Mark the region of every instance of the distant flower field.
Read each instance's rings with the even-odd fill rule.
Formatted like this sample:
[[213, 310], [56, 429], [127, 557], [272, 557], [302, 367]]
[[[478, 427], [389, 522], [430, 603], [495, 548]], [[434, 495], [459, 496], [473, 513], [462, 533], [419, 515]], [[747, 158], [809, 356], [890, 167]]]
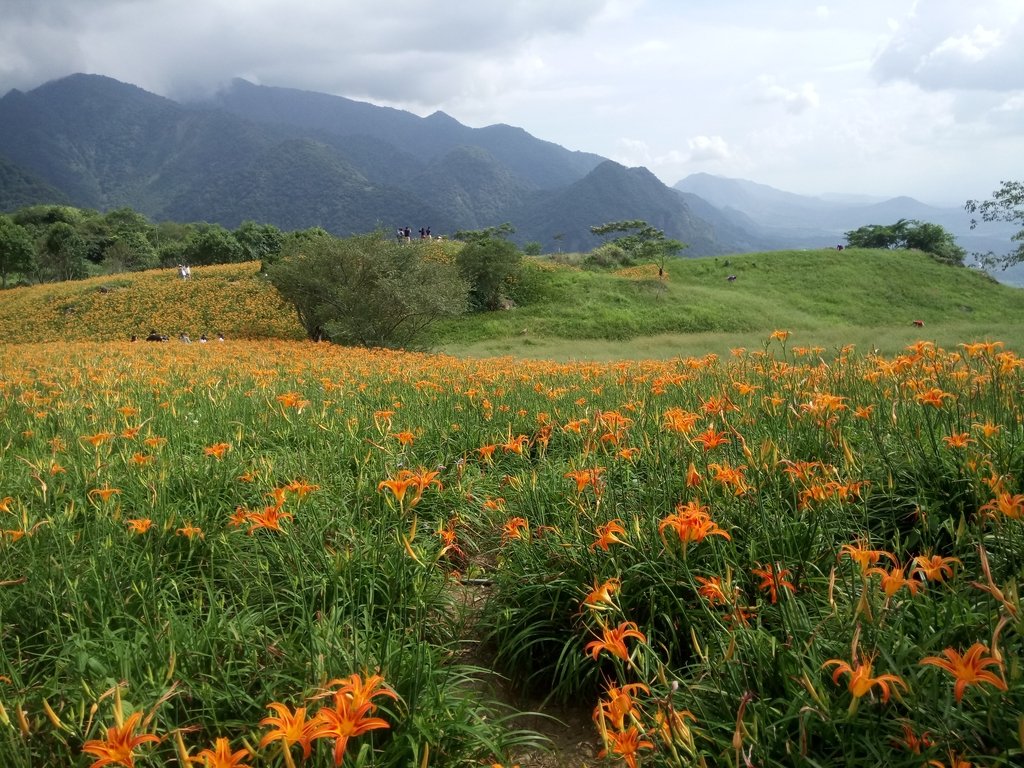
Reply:
[[[1011, 766], [1024, 760], [1024, 621], [1019, 590], [1024, 564], [1024, 361], [995, 341], [942, 349], [923, 341], [892, 357], [805, 347], [779, 330], [756, 349], [660, 362], [558, 364], [507, 359], [471, 360], [284, 341], [191, 344], [71, 343], [0, 345], [0, 750], [4, 766], [510, 766], [536, 748], [537, 735], [518, 728], [482, 682], [494, 668], [517, 689], [587, 706], [600, 766]], [[470, 588], [487, 600], [469, 617], [459, 609]], [[182, 291], [231, 278], [207, 269]], [[236, 312], [256, 313], [268, 294], [255, 292]], [[218, 331], [182, 313], [187, 332]]]
[[0, 338], [11, 342], [128, 340], [134, 335], [142, 339], [152, 330], [175, 339], [183, 333], [197, 340], [203, 333], [212, 338], [219, 333], [234, 339], [302, 339], [305, 335], [293, 309], [259, 273], [259, 263], [195, 266], [190, 280], [181, 280], [175, 268], [10, 289], [3, 292], [0, 308]]

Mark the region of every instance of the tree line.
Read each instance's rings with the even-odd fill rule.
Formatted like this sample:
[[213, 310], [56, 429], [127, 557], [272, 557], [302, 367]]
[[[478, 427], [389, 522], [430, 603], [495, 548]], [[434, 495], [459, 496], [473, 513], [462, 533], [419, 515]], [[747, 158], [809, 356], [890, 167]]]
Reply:
[[279, 254], [289, 236], [275, 226], [246, 221], [233, 231], [216, 224], [164, 222], [154, 223], [143, 215], [129, 208], [120, 208], [105, 213], [61, 205], [33, 205], [0, 216], [0, 287], [80, 279], [96, 274], [137, 271], [180, 264], [199, 265], [242, 262], [272, 258]]

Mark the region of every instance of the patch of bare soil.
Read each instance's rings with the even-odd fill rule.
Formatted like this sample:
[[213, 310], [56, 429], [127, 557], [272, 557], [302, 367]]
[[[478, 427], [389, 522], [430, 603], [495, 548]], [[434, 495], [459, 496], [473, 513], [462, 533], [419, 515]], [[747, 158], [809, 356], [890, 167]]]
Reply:
[[[512, 765], [518, 765], [522, 768], [591, 768], [602, 762], [597, 760], [597, 734], [591, 718], [593, 703], [581, 702], [577, 705], [558, 706], [515, 690], [505, 678], [495, 672], [480, 681], [490, 698], [514, 711], [525, 713], [511, 720], [512, 727], [535, 731], [549, 740], [548, 749], [535, 749], [516, 754]], [[480, 642], [477, 620], [491, 590], [485, 580], [475, 580], [479, 583], [458, 584], [454, 590], [465, 646], [462, 661], [485, 670], [493, 670], [495, 666], [493, 656], [485, 644]]]

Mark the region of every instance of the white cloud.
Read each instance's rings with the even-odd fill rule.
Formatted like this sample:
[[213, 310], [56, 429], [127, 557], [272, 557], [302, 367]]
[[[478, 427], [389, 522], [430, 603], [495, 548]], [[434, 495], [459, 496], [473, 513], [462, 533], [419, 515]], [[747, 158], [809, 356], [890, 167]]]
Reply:
[[794, 88], [788, 88], [778, 84], [773, 76], [763, 75], [758, 78], [756, 83], [757, 97], [761, 101], [781, 104], [790, 114], [800, 114], [819, 105], [820, 99], [813, 83], [808, 82]]
[[689, 139], [687, 143], [689, 151], [689, 159], [694, 162], [700, 162], [723, 161], [731, 159], [732, 155], [727, 142], [720, 136], [716, 135], [712, 136], [698, 135]]
[[906, 80], [928, 90], [977, 90], [1010, 91], [1024, 89], [1024, 4], [1016, 0], [923, 0], [917, 3], [883, 46], [874, 62], [873, 73], [881, 81]]

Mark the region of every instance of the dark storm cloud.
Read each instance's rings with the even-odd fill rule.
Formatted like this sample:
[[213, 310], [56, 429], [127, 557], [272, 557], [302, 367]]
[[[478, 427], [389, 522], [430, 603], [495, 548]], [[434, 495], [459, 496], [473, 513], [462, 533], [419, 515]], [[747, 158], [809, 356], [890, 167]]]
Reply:
[[46, 80], [76, 71], [102, 73], [169, 95], [205, 90], [239, 76], [266, 83], [348, 94], [361, 94], [383, 100], [427, 103], [473, 90], [482, 59], [510, 56], [529, 39], [578, 32], [611, 1], [577, 0], [512, 0], [488, 2], [474, 0], [429, 4], [416, 0], [379, 0], [375, 2], [287, 2], [283, 0], [102, 0], [83, 2], [68, 0], [13, 0], [0, 35], [0, 89], [33, 87]]

